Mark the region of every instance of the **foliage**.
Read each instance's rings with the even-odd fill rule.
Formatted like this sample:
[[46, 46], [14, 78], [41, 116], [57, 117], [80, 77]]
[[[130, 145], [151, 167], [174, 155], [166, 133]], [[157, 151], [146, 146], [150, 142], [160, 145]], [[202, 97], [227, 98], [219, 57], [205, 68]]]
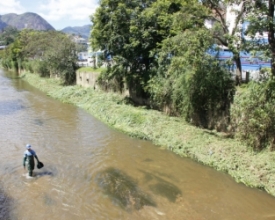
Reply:
[[[234, 84], [228, 71], [219, 64], [216, 59], [207, 54], [206, 51], [212, 43], [212, 39], [207, 29], [200, 29], [196, 31], [187, 31], [167, 40], [163, 45], [159, 60], [161, 68], [157, 76], [152, 78], [147, 88], [150, 92], [155, 103], [158, 103], [159, 106], [169, 106], [170, 110], [172, 114], [180, 114], [188, 121], [203, 127], [214, 128], [218, 121], [218, 117], [223, 113], [227, 118], [225, 124], [228, 124], [228, 113], [234, 90]], [[174, 55], [170, 57], [169, 53]]]
[[16, 28], [9, 26], [5, 27], [0, 33], [0, 45], [8, 45], [14, 42], [19, 33], [19, 32]]
[[[30, 65], [28, 67], [27, 67], [29, 71], [33, 71], [33, 72], [38, 74], [42, 77], [49, 77], [49, 71], [47, 63], [43, 61], [37, 60], [33, 60]], [[28, 62], [29, 64], [30, 64], [30, 62]]]
[[[275, 5], [274, 1], [256, 0], [258, 1], [251, 1], [249, 9], [249, 12], [247, 16], [247, 20], [249, 21], [249, 25], [245, 33], [252, 38], [252, 44], [250, 45], [251, 49], [255, 51], [259, 51], [271, 60], [271, 70], [272, 74], [271, 77], [275, 77], [275, 20], [274, 13]], [[268, 34], [268, 40], [267, 42], [263, 40], [263, 36], [264, 32]]]
[[[97, 80], [97, 82], [101, 88], [102, 89], [106, 91], [109, 91], [122, 93], [125, 88], [124, 85], [124, 81], [122, 77], [121, 76], [121, 72], [123, 72], [123, 69], [118, 69], [114, 67], [113, 67], [111, 72], [111, 68], [103, 69], [102, 70]], [[121, 71], [120, 74], [115, 75], [116, 71]]]
[[213, 38], [213, 32], [206, 29], [204, 25], [206, 19], [213, 19], [212, 8], [208, 5], [193, 0], [183, 1], [168, 1], [162, 0], [137, 2], [105, 0], [101, 4], [94, 16], [91, 17], [93, 25], [91, 35], [91, 42], [94, 48], [100, 48], [113, 56], [114, 64], [106, 71], [102, 72], [99, 82], [108, 82], [113, 79], [119, 80], [127, 82], [130, 92], [130, 96], [134, 97], [151, 98], [152, 106], [158, 108], [169, 108], [170, 114], [182, 115], [188, 120], [197, 125], [212, 128], [215, 120], [222, 115], [226, 118], [224, 124], [228, 124], [229, 109], [234, 91], [234, 86], [229, 74], [215, 59], [210, 57], [206, 52], [215, 42]]
[[63, 33], [59, 32], [55, 32], [55, 34], [51, 36], [51, 41], [50, 48], [49, 46], [43, 55], [43, 58], [47, 64], [49, 69], [52, 74], [55, 74], [61, 78], [65, 84], [71, 84], [75, 82], [75, 72], [77, 68], [76, 62], [77, 58], [76, 53], [76, 48], [75, 44], [68, 36]]
[[8, 69], [12, 69], [16, 71], [18, 71], [20, 68], [22, 60], [23, 62], [22, 53], [22, 47], [20, 43], [16, 38], [15, 41], [8, 46], [4, 51], [2, 54], [2, 57], [1, 62], [3, 67]]
[[[202, 0], [201, 3], [211, 11], [208, 21], [214, 25], [210, 30], [213, 37], [218, 45], [224, 46], [228, 48], [233, 54], [233, 60], [236, 66], [236, 84], [241, 84], [242, 80], [242, 69], [240, 57], [240, 51], [246, 51], [246, 43], [244, 37], [242, 25], [245, 21], [248, 5], [253, 1], [239, 0]], [[230, 21], [226, 20], [229, 13], [235, 16], [230, 19]]]
[[156, 57], [155, 51], [164, 38], [170, 35], [171, 17], [174, 12], [179, 10], [179, 1], [175, 0], [171, 1], [159, 0], [127, 1], [102, 0], [104, 1], [100, 1], [100, 6], [91, 18], [93, 24], [91, 34], [91, 42], [94, 49], [98, 48], [105, 51], [106, 55], [112, 54], [115, 65], [110, 68], [109, 71], [108, 77], [114, 77], [118, 75], [118, 78], [125, 79], [131, 89], [135, 87], [139, 90], [141, 90], [140, 95], [145, 95], [144, 88], [149, 78], [149, 74], [152, 73], [151, 69], [157, 64], [155, 61]]
[[65, 34], [61, 32], [53, 31], [46, 31], [44, 32], [26, 29], [22, 30], [18, 36], [12, 44], [6, 49], [1, 61], [3, 66], [9, 69], [13, 68], [17, 70], [22, 68], [22, 67], [32, 72], [35, 72], [39, 74], [44, 77], [48, 77], [52, 74], [57, 76], [61, 78], [65, 84], [71, 84], [75, 82], [75, 70], [77, 69], [76, 60], [77, 62], [76, 50], [76, 46], [74, 42]]
[[244, 141], [247, 145], [252, 147], [256, 150], [260, 150], [269, 146], [271, 150], [274, 150], [275, 138], [275, 113], [274, 109], [275, 101], [275, 80], [268, 80], [264, 82], [250, 82], [245, 90], [236, 96], [234, 100], [234, 104], [231, 111], [232, 125], [236, 133], [236, 137], [237, 137]]

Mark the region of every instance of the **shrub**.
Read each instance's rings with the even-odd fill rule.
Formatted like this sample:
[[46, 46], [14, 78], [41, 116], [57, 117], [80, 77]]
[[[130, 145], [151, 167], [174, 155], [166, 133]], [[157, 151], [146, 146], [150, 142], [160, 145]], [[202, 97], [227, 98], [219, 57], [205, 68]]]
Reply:
[[230, 76], [229, 72], [224, 68], [213, 58], [206, 55], [203, 58], [201, 63], [195, 69], [190, 66], [181, 66], [182, 58], [173, 58], [172, 63], [169, 69], [170, 74], [164, 78], [158, 75], [150, 80], [150, 83], [148, 87], [153, 101], [161, 107], [165, 106], [169, 106], [170, 114], [180, 115], [193, 124], [211, 129], [215, 128], [225, 130], [229, 122], [229, 111], [235, 89], [234, 83]]
[[249, 146], [253, 147], [254, 150], [261, 150], [268, 147], [272, 150], [274, 149], [273, 143], [275, 139], [275, 113], [274, 109], [275, 103], [275, 80], [269, 80], [264, 82], [250, 82], [247, 86], [243, 91], [236, 95], [231, 111], [231, 119], [232, 127], [235, 133], [236, 137], [242, 140]]
[[32, 68], [34, 72], [39, 74], [42, 77], [49, 77], [50, 75], [49, 68], [48, 70], [47, 63], [45, 61], [35, 60], [32, 63]]

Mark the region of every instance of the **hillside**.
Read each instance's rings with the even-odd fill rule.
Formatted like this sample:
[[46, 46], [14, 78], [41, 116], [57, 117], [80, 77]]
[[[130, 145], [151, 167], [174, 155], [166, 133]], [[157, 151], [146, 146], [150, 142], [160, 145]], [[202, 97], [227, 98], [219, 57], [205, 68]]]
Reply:
[[5, 28], [7, 25], [7, 24], [1, 21], [1, 15], [0, 18], [0, 30]]
[[16, 28], [19, 30], [21, 30], [25, 28], [37, 30], [55, 30], [48, 22], [39, 15], [35, 13], [28, 12], [20, 15], [14, 14], [16, 13], [11, 13], [3, 15], [0, 16], [0, 29], [2, 29], [6, 26], [8, 26], [8, 25]]
[[68, 34], [80, 35], [82, 37], [86, 39], [88, 39], [90, 34], [91, 25], [84, 25], [84, 26], [66, 27], [63, 29], [61, 31]]

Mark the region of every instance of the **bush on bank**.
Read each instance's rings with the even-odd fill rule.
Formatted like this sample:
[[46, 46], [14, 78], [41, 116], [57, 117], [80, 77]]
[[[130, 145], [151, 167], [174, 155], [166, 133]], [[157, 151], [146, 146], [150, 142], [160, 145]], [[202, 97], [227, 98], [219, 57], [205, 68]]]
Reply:
[[231, 109], [231, 123], [234, 130], [235, 136], [245, 142], [248, 146], [252, 146], [254, 150], [258, 151], [263, 149], [267, 149], [274, 152], [275, 146], [275, 113], [274, 109], [275, 103], [275, 81], [271, 79], [263, 82], [257, 82], [253, 81], [248, 84], [244, 90], [235, 96], [234, 104]]
[[230, 175], [238, 182], [244, 183], [245, 185], [266, 190], [271, 195], [275, 196], [275, 177], [273, 174], [275, 171], [275, 164], [273, 160], [275, 153], [265, 150], [258, 153], [240, 142], [236, 140], [228, 138], [225, 134], [198, 128], [189, 125], [183, 119], [176, 117], [170, 117], [158, 111], [150, 110], [140, 107], [134, 107], [128, 104], [122, 96], [112, 93], [106, 93], [89, 88], [85, 88], [78, 86], [62, 86], [60, 81], [55, 79], [41, 78], [35, 74], [24, 73], [20, 76], [32, 85], [38, 88], [51, 96], [64, 102], [76, 105], [84, 109], [108, 125], [125, 133], [131, 136], [143, 139], [149, 140], [163, 148], [170, 150], [181, 156], [190, 158], [221, 171], [226, 172]]

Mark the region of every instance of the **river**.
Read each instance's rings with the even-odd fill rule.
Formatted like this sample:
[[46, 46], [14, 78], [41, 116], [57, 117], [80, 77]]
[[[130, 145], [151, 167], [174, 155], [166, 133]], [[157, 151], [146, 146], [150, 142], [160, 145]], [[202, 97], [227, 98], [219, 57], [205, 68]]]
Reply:
[[[216, 220], [237, 219], [244, 220], [275, 219], [275, 199], [266, 193], [256, 189], [252, 189], [236, 183], [228, 175], [204, 166], [189, 159], [180, 157], [166, 150], [161, 149], [150, 142], [131, 138], [107, 126], [83, 110], [72, 105], [62, 103], [47, 96], [13, 74], [0, 70], [0, 151], [1, 155], [0, 168], [0, 219], [25, 220], [49, 219], [54, 220], [79, 220], [121, 219], [137, 220], [141, 219], [190, 220]], [[26, 143], [30, 143], [45, 166], [41, 169], [34, 169], [35, 178], [28, 178], [22, 164]]]

